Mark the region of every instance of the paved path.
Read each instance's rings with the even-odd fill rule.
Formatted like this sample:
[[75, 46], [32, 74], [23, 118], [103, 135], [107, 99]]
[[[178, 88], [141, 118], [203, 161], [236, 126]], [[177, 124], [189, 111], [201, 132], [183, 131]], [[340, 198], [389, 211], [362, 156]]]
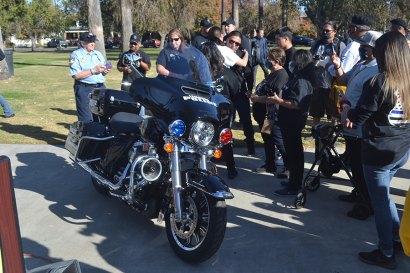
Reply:
[[[372, 250], [377, 239], [373, 217], [365, 221], [359, 221], [345, 216], [351, 205], [337, 201], [337, 194], [350, 191], [349, 181], [322, 179], [322, 184], [317, 192], [308, 193], [306, 207], [298, 210], [287, 207], [294, 199], [276, 197], [271, 193], [279, 187], [279, 180], [272, 175], [256, 174], [250, 171], [263, 163], [261, 159], [237, 155], [236, 159], [239, 172], [237, 179], [227, 181], [236, 198], [228, 201], [228, 226], [223, 244], [215, 256], [200, 265], [190, 265], [183, 262], [174, 255], [167, 241], [164, 226], [145, 218], [113, 198], [107, 198], [97, 193], [92, 187], [89, 176], [69, 160], [67, 152], [61, 147], [45, 145], [0, 145], [0, 154], [6, 155], [11, 159], [24, 253], [36, 255], [25, 259], [27, 268], [31, 269], [49, 263], [44, 258], [49, 257], [55, 261], [79, 259], [83, 273], [123, 272], [127, 273], [148, 272], [207, 272], [242, 273], [258, 272], [367, 273], [392, 272], [361, 263], [357, 258], [357, 252]], [[405, 168], [399, 171], [392, 184], [392, 192], [400, 210], [402, 210], [406, 191], [409, 186], [410, 168], [409, 162]], [[397, 258], [400, 267], [395, 272], [410, 273], [410, 259], [401, 254]], [[306, 152], [307, 161], [312, 163], [312, 152]], [[227, 174], [222, 165], [220, 171], [221, 177]], [[262, 156], [262, 150], [258, 148], [257, 153]]]

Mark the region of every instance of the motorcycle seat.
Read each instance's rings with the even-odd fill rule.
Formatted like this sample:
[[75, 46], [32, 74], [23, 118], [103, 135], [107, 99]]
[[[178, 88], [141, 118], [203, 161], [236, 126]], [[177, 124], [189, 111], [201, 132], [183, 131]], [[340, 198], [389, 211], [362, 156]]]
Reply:
[[114, 134], [123, 133], [135, 133], [140, 134], [140, 130], [139, 129], [140, 125], [144, 119], [144, 118], [136, 114], [132, 113], [123, 112], [119, 112], [115, 114], [114, 114], [110, 120], [110, 124], [112, 131]]

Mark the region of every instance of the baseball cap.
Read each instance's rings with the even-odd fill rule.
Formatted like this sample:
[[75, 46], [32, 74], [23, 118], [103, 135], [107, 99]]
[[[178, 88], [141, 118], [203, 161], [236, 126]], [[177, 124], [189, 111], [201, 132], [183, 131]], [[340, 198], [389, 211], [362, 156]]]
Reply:
[[376, 41], [381, 35], [382, 37], [382, 33], [377, 31], [368, 31], [365, 35], [358, 39], [357, 42], [358, 42], [362, 45], [364, 45], [369, 46], [374, 48], [375, 46]]
[[130, 43], [136, 43], [141, 42], [141, 36], [139, 34], [135, 33], [136, 34], [132, 34], [130, 37]]
[[222, 21], [222, 25], [228, 25], [233, 24], [231, 25], [236, 25], [235, 21], [231, 18], [228, 19], [223, 22]]
[[90, 32], [83, 32], [85, 33], [81, 33], [80, 37], [80, 41], [89, 42], [94, 42], [99, 40], [97, 39], [95, 34], [94, 36], [91, 32]]
[[389, 22], [393, 25], [401, 26], [402, 27], [407, 31], [408, 31], [407, 24], [403, 19], [397, 18], [392, 20]]
[[351, 18], [351, 22], [350, 25], [352, 25], [364, 30], [370, 30], [370, 28], [372, 24], [371, 20], [367, 17], [366, 16], [362, 16], [355, 15]]
[[212, 21], [213, 20], [211, 20], [208, 18], [203, 18], [200, 23], [200, 26], [205, 28], [209, 28], [213, 26], [214, 25]]

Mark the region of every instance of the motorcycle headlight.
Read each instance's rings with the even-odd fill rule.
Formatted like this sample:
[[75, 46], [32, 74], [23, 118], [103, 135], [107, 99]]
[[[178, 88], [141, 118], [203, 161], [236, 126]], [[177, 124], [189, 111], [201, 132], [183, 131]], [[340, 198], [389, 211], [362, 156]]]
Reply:
[[207, 122], [199, 121], [198, 121], [193, 124], [191, 131], [190, 136], [194, 143], [195, 143], [200, 146], [206, 146], [210, 143], [213, 138], [214, 134], [214, 128], [212, 124]]
[[174, 120], [169, 126], [169, 132], [172, 136], [179, 137], [180, 137], [185, 133], [186, 127], [185, 123], [181, 120]]

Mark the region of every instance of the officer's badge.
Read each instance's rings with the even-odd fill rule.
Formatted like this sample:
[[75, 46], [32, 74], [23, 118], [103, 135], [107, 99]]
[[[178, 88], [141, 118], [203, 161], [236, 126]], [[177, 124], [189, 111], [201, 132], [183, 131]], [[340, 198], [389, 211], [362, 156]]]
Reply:
[[70, 67], [73, 63], [74, 65], [75, 59], [74, 57], [70, 57], [69, 61], [69, 65]]

